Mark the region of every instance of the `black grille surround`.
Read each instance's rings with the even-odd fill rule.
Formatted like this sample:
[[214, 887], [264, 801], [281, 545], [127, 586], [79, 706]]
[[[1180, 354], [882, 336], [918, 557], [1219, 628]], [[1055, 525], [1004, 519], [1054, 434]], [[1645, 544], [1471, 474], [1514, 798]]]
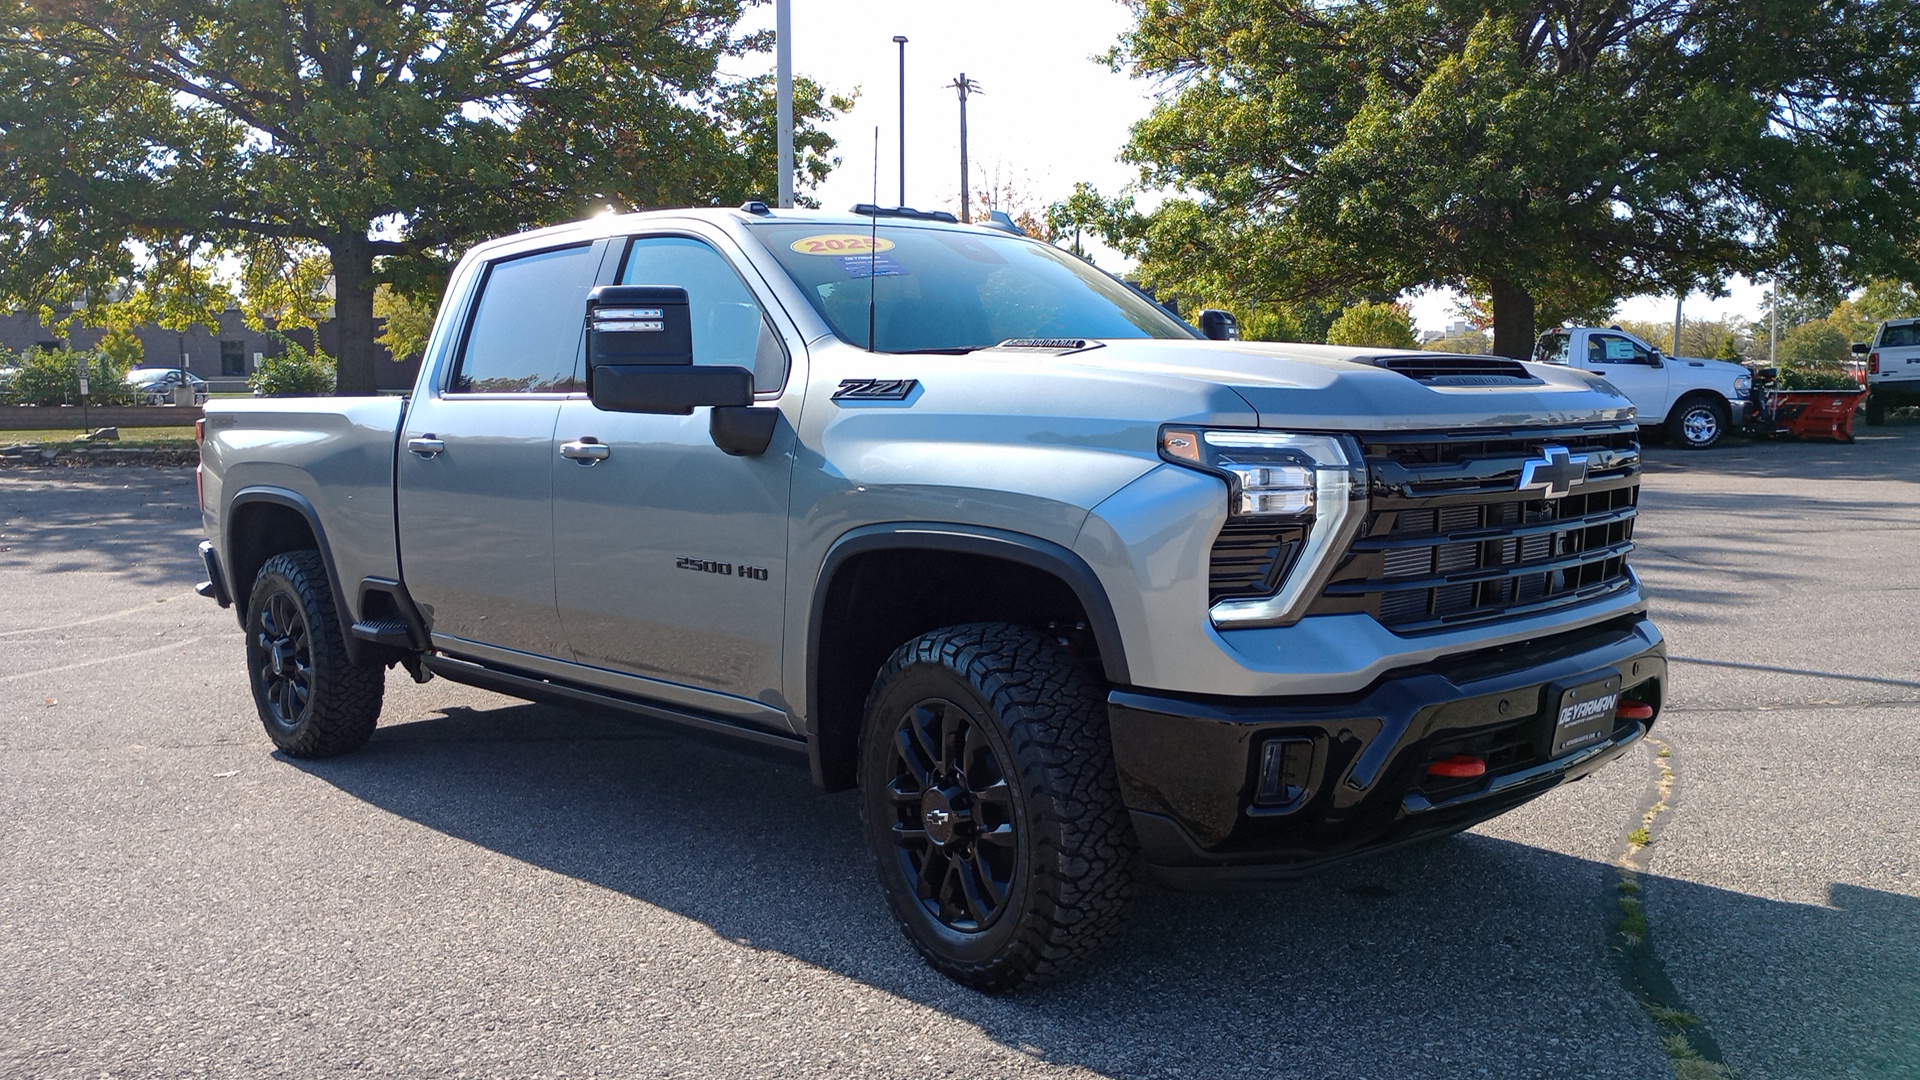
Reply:
[[[1542, 613], [1606, 597], [1632, 587], [1627, 567], [1639, 490], [1640, 462], [1637, 427], [1630, 423], [1493, 432], [1367, 434], [1360, 436], [1369, 477], [1369, 508], [1364, 523], [1307, 614], [1367, 613], [1398, 634], [1418, 634]], [[1565, 447], [1572, 456], [1588, 458], [1587, 479], [1561, 498], [1546, 498], [1542, 490], [1517, 490], [1525, 462], [1542, 459], [1545, 446]]]

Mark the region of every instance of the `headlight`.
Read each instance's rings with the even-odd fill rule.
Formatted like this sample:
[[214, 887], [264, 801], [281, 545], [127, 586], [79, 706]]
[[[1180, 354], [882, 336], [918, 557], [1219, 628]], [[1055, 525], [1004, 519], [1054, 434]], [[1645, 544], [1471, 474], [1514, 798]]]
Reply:
[[1734, 381], [1735, 394], [1744, 398], [1751, 391], [1752, 383], [1752, 374], [1743, 374], [1736, 377]]
[[1271, 595], [1218, 601], [1211, 608], [1212, 620], [1220, 626], [1282, 625], [1296, 621], [1358, 529], [1366, 502], [1366, 471], [1357, 445], [1345, 437], [1321, 434], [1171, 427], [1161, 430], [1160, 453], [1170, 462], [1220, 475], [1229, 485], [1229, 522], [1296, 527], [1304, 532], [1304, 542]]

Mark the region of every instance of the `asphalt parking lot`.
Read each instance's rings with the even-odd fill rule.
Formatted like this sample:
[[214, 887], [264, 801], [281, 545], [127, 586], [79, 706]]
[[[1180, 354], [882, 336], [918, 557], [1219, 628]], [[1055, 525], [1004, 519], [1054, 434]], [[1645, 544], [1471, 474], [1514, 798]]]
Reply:
[[[1673, 1077], [1660, 1008], [1691, 1013], [1690, 1038], [1742, 1080], [1920, 1077], [1920, 423], [1863, 430], [1857, 445], [1735, 443], [1706, 453], [1650, 448], [1637, 560], [1676, 661], [1673, 695], [1654, 739], [1598, 775], [1465, 834], [1262, 894], [1195, 896], [1148, 889], [1123, 940], [1078, 979], [1009, 998], [981, 997], [923, 968], [888, 921], [864, 851], [853, 797], [817, 795], [802, 764], [702, 743], [672, 733], [391, 674], [384, 722], [366, 751], [331, 762], [276, 757], [250, 705], [233, 616], [192, 594], [199, 527], [191, 469], [0, 470], [0, 1077], [632, 1077], [641, 1076], [1605, 1078]], [[1623, 858], [1648, 930], [1642, 947], [1621, 951]], [[1652, 812], [1646, 848], [1628, 841]]]

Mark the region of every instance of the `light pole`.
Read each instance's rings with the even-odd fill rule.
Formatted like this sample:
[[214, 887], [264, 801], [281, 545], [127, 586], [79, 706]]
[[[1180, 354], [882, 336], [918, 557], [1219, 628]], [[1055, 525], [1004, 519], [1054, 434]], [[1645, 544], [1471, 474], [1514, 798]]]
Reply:
[[907, 204], [905, 197], [906, 163], [905, 148], [906, 124], [905, 60], [905, 47], [909, 39], [903, 35], [895, 35], [892, 39], [899, 47], [899, 195], [898, 205], [904, 208]]
[[791, 208], [794, 204], [793, 180], [795, 167], [793, 137], [793, 84], [791, 42], [791, 0], [776, 0], [777, 116], [777, 152], [779, 176], [778, 203], [781, 208]]
[[957, 90], [960, 110], [960, 221], [970, 223], [970, 210], [967, 111], [967, 102], [970, 94], [983, 92], [978, 83], [969, 79], [963, 71], [950, 86]]

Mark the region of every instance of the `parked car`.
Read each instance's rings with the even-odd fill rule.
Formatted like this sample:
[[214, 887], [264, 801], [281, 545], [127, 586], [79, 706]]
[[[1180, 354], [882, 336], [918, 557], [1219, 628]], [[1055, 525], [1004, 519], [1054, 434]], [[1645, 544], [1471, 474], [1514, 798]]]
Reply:
[[134, 368], [127, 373], [127, 380], [135, 389], [137, 403], [149, 405], [160, 405], [172, 403], [174, 391], [181, 383], [182, 376], [189, 381], [194, 390], [194, 405], [204, 405], [210, 397], [209, 386], [205, 380], [176, 368]]
[[1641, 463], [1632, 402], [1582, 370], [1489, 357], [1235, 340], [1217, 314], [1188, 325], [1079, 259], [1039, 242], [909, 209], [833, 214], [748, 207], [603, 217], [480, 245], [456, 268], [411, 396], [230, 400], [208, 406], [201, 450], [207, 596], [237, 609], [256, 709], [273, 744], [296, 759], [343, 754], [368, 742], [380, 713], [388, 665], [537, 700], [620, 711], [793, 752], [827, 791], [859, 787], [879, 882], [900, 928], [936, 969], [986, 991], [1059, 976], [1116, 933], [1138, 862], [1179, 885], [1271, 883], [1368, 852], [1455, 832], [1597, 770], [1643, 738], [1667, 695], [1666, 648], [1630, 565]]
[[1852, 348], [1853, 354], [1866, 356], [1866, 382], [1871, 394], [1865, 408], [1865, 420], [1870, 427], [1884, 424], [1888, 410], [1920, 404], [1920, 317], [1884, 321], [1877, 330], [1872, 343], [1855, 343]]
[[1573, 327], [1550, 330], [1539, 338], [1533, 358], [1536, 362], [1562, 364], [1599, 374], [1634, 402], [1642, 428], [1663, 426], [1671, 439], [1689, 449], [1705, 449], [1715, 445], [1726, 432], [1742, 425], [1752, 386], [1752, 375], [1744, 365], [1716, 360], [1667, 356], [1638, 337], [1618, 328]]

